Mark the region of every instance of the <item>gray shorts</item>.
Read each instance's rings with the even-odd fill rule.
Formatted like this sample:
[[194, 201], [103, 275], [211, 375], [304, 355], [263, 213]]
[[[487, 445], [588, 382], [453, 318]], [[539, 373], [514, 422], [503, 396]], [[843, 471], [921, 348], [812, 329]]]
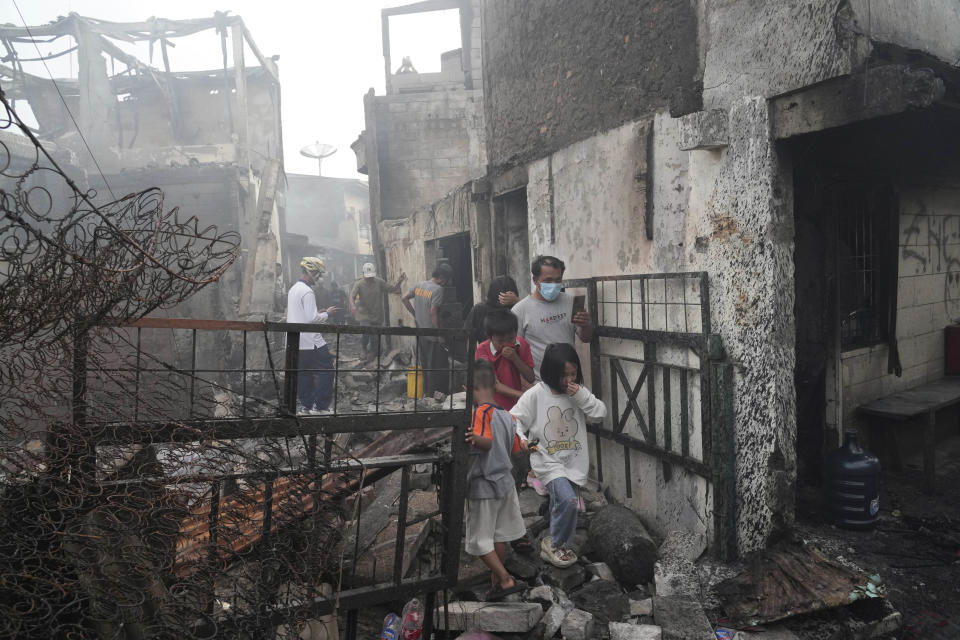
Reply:
[[465, 512], [466, 518], [466, 537], [465, 550], [470, 555], [481, 556], [494, 551], [494, 542], [509, 542], [523, 537], [526, 532], [516, 490], [512, 488], [504, 497], [497, 499], [467, 499]]

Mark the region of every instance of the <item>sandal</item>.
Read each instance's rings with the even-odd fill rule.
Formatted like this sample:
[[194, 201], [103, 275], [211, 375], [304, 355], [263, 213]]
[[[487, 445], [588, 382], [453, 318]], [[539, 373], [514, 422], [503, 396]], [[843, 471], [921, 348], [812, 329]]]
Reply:
[[487, 594], [485, 600], [488, 602], [498, 601], [508, 595], [526, 590], [529, 586], [520, 579], [514, 578], [514, 586], [507, 588], [503, 588], [498, 584], [493, 587]]
[[[569, 549], [553, 547], [552, 542], [547, 542], [550, 540], [547, 536], [541, 544], [540, 558], [558, 568], [566, 568], [571, 566], [577, 562], [577, 557], [576, 553]], [[547, 546], [543, 543], [549, 544], [549, 548], [544, 548]]]

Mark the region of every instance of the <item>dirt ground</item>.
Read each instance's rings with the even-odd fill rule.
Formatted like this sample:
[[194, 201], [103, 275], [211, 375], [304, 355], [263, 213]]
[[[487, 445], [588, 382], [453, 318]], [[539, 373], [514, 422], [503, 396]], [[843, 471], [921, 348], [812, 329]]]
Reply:
[[867, 532], [847, 531], [828, 524], [822, 516], [813, 495], [803, 496], [798, 517], [798, 534], [812, 541], [830, 556], [851, 562], [869, 574], [878, 574], [883, 578], [888, 600], [904, 616], [901, 632], [887, 636], [904, 640], [960, 640], [960, 435], [938, 441], [937, 452], [937, 493], [929, 496], [921, 491], [922, 461], [919, 455], [905, 458], [903, 472], [882, 471], [880, 520], [875, 530]]

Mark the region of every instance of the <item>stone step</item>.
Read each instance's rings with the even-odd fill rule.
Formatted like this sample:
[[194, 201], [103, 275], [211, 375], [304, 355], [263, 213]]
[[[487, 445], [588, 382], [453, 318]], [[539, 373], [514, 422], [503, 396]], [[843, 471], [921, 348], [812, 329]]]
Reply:
[[[543, 609], [539, 604], [521, 602], [517, 603], [507, 602], [498, 603], [478, 602], [455, 602], [448, 605], [450, 630], [464, 630], [481, 629], [485, 631], [497, 633], [524, 633], [530, 631], [543, 616]], [[439, 606], [434, 615], [435, 628], [445, 631], [443, 609]]]

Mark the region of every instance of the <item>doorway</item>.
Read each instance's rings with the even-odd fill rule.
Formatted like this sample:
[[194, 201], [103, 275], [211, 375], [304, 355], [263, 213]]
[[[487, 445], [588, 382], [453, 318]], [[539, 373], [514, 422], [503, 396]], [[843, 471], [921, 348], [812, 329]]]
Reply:
[[[445, 313], [452, 316], [458, 316], [447, 320], [454, 322], [453, 326], [459, 327], [469, 310], [473, 305], [473, 278], [470, 236], [468, 232], [444, 237], [431, 241], [427, 241], [425, 245], [428, 270], [432, 271], [433, 267], [443, 261], [449, 264], [453, 270], [453, 282], [446, 293], [444, 301]], [[457, 304], [458, 308], [452, 308], [447, 305]], [[451, 295], [450, 287], [455, 290], [455, 295]]]
[[527, 206], [526, 187], [524, 186], [494, 198], [493, 235], [495, 276], [508, 275], [516, 280], [521, 298], [530, 293], [531, 283], [528, 235]]

